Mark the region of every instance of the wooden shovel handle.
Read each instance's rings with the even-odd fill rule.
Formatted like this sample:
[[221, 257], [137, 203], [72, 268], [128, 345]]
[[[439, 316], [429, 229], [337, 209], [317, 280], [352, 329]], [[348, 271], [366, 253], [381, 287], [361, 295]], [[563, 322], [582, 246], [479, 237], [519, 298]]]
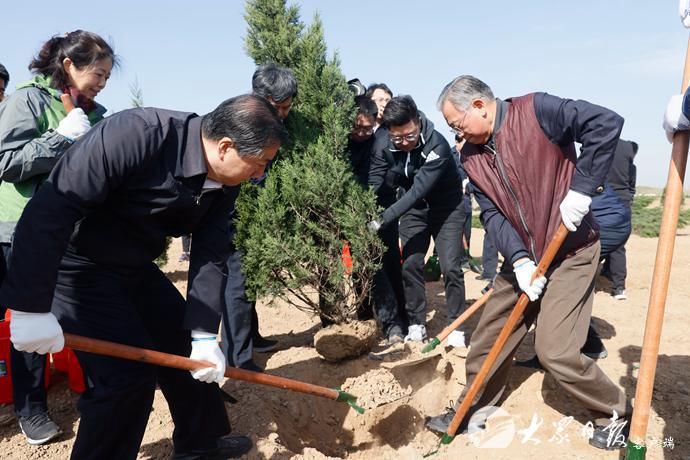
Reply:
[[[529, 302], [529, 298], [523, 291], [517, 302], [478, 373], [456, 412], [446, 434], [441, 441], [448, 444], [453, 438], [462, 421], [467, 414], [475, 397], [483, 385], [491, 369], [523, 314]], [[561, 223], [543, 255], [534, 274], [533, 279], [544, 275], [558, 252], [563, 242], [569, 233], [565, 226]]]
[[[141, 362], [149, 364], [191, 371], [214, 366], [209, 362], [193, 360], [185, 357], [132, 346], [65, 333], [65, 346], [81, 351]], [[337, 390], [277, 376], [230, 367], [226, 367], [225, 375], [228, 378], [266, 385], [335, 400], [342, 399], [341, 393]]]
[[437, 336], [438, 341], [442, 342], [456, 329], [484, 305], [493, 292], [493, 288], [488, 290], [448, 326], [441, 331]]

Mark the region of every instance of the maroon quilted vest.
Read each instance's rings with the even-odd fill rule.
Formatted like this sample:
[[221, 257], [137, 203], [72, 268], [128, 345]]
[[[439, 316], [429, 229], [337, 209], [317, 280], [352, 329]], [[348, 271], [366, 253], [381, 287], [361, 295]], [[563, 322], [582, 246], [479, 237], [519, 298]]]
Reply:
[[[534, 93], [510, 99], [509, 108], [498, 131], [494, 133], [495, 151], [487, 145], [480, 146], [467, 143], [462, 150], [463, 164], [470, 179], [496, 206], [517, 231], [533, 259], [539, 262], [546, 247], [555, 233], [561, 221], [559, 206], [568, 191], [575, 170], [576, 154], [574, 143], [560, 147], [550, 141], [540, 127], [534, 107]], [[598, 226], [590, 211], [585, 217], [576, 232], [569, 234], [555, 260], [560, 260], [593, 243], [598, 239]]]

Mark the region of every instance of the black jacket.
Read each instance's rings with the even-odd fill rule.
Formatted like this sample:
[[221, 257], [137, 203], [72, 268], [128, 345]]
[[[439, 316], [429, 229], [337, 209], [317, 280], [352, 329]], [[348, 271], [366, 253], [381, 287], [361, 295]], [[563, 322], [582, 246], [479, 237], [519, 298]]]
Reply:
[[635, 142], [619, 140], [614, 154], [612, 163], [607, 178], [607, 182], [627, 206], [631, 206], [635, 194], [636, 182], [636, 167], [633, 162], [639, 146]]
[[147, 108], [128, 110], [109, 117], [94, 127], [68, 151], [57, 164], [46, 182], [28, 204], [17, 226], [8, 276], [0, 289], [0, 304], [22, 311], [33, 312], [50, 311], [60, 261], [66, 249], [99, 265], [119, 269], [136, 268], [152, 262], [164, 249], [166, 236], [194, 235], [189, 274], [186, 327], [216, 332], [222, 310], [226, 260], [228, 253], [229, 227], [228, 216], [240, 187], [204, 188], [207, 172], [201, 137], [201, 118], [195, 114]]
[[403, 196], [392, 204], [384, 203], [387, 207], [382, 215], [382, 225], [386, 225], [397, 220], [408, 211], [415, 207], [423, 208], [428, 206], [429, 213], [449, 211], [462, 205], [462, 185], [455, 161], [450, 152], [449, 144], [442, 135], [435, 130], [433, 124], [420, 111], [421, 131], [417, 146], [409, 153], [397, 149], [391, 140], [386, 129], [377, 129], [369, 178], [369, 183], [380, 198], [388, 196], [400, 186], [405, 192]]
[[354, 175], [357, 181], [362, 187], [367, 188], [369, 181], [369, 173], [371, 162], [372, 149], [376, 138], [372, 136], [364, 142], [356, 142], [350, 139], [348, 143], [348, 156], [352, 169]]

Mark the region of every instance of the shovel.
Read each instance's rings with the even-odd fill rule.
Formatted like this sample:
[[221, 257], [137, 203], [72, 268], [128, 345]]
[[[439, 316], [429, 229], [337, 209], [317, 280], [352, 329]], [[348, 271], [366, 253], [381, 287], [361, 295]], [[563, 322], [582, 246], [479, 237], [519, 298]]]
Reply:
[[[172, 354], [95, 339], [72, 334], [64, 333], [65, 346], [81, 351], [141, 362], [149, 364], [191, 371], [214, 366], [210, 362], [194, 360], [188, 358]], [[321, 397], [346, 403], [360, 414], [364, 413], [364, 409], [356, 405], [357, 397], [341, 390], [328, 388], [300, 381], [253, 371], [228, 367], [225, 371], [225, 377], [236, 380], [241, 380]]]
[[[462, 421], [467, 414], [475, 397], [484, 384], [489, 372], [529, 304], [529, 297], [523, 291], [517, 302], [480, 369], [459, 406], [446, 432], [441, 439], [441, 444], [449, 444], [453, 439]], [[545, 250], [532, 279], [535, 279], [545, 274], [569, 232], [562, 222]]]
[[423, 348], [421, 353], [427, 353], [433, 350], [445, 340], [455, 329], [461, 325], [478, 310], [484, 305], [493, 291], [492, 287], [478, 299], [455, 320], [428, 343]]

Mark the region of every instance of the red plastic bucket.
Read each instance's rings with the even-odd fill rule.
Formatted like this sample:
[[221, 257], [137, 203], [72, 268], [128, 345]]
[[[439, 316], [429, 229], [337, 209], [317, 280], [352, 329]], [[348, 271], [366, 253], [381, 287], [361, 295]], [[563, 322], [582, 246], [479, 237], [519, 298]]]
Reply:
[[[6, 404], [13, 403], [13, 389], [11, 375], [10, 350], [10, 312], [8, 308], [6, 312], [4, 321], [0, 321], [0, 404]], [[44, 378], [45, 383], [46, 390], [50, 384], [50, 366], [46, 365]]]

